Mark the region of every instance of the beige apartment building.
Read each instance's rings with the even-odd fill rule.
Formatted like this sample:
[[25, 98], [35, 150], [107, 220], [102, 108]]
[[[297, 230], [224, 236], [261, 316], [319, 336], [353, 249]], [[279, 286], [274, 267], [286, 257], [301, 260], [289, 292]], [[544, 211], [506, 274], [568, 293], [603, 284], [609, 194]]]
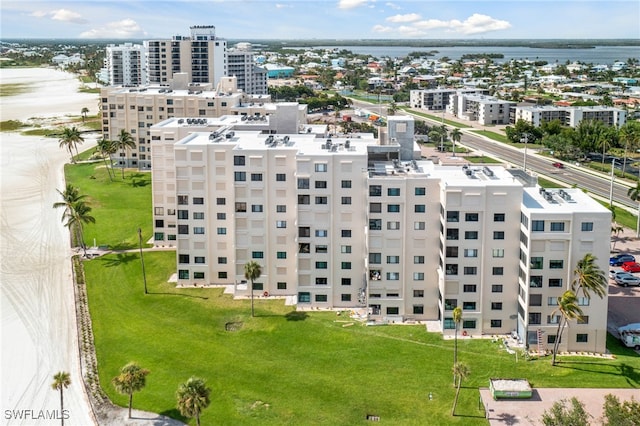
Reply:
[[[328, 137], [322, 128], [309, 126], [298, 132], [272, 134], [268, 123], [244, 123], [241, 118], [228, 117], [197, 124], [174, 118], [152, 126], [154, 231], [156, 245], [175, 245], [178, 282], [181, 286], [230, 285], [238, 297], [248, 295], [243, 266], [252, 259], [262, 265], [263, 273], [253, 286], [260, 296], [289, 297], [300, 307], [322, 309], [366, 309], [371, 324], [437, 319], [444, 334], [453, 334], [452, 310], [459, 305], [463, 310], [462, 331], [469, 335], [516, 333], [531, 346], [547, 349], [555, 334], [554, 300], [570, 286], [575, 263], [587, 252], [597, 255], [600, 268], [607, 270], [608, 246], [594, 241], [609, 241], [611, 213], [579, 190], [551, 190], [542, 194], [517, 172], [500, 166], [445, 166], [422, 159], [408, 134], [414, 128], [411, 117], [390, 117], [388, 130], [378, 140], [363, 134]], [[604, 351], [607, 300], [581, 300], [586, 320], [564, 332], [563, 349]]]

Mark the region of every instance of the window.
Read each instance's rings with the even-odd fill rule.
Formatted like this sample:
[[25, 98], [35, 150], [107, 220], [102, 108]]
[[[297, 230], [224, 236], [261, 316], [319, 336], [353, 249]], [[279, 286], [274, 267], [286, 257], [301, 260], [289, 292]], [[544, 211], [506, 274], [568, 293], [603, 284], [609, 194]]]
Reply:
[[550, 231], [555, 232], [564, 232], [564, 222], [551, 222], [550, 227]]
[[324, 277], [316, 277], [315, 280], [315, 284], [318, 285], [327, 285], [328, 283], [328, 278]]
[[457, 306], [457, 299], [445, 299], [444, 304], [445, 311], [446, 310], [452, 310], [456, 308]]
[[425, 213], [426, 211], [426, 206], [423, 204], [418, 204], [414, 206], [414, 212], [417, 213]]
[[203, 227], [194, 227], [193, 230], [194, 230], [194, 234], [201, 234], [199, 235], [205, 234], [205, 228]]
[[247, 205], [246, 202], [236, 202], [235, 205], [235, 212], [240, 213], [246, 213], [247, 209]]
[[380, 203], [370, 203], [369, 208], [370, 213], [381, 213], [382, 211], [382, 204]]
[[341, 232], [341, 236], [344, 238], [350, 238], [351, 236], [351, 230], [342, 230]]
[[203, 272], [194, 272], [194, 279], [204, 279], [205, 277], [205, 273]]
[[458, 265], [456, 264], [447, 264], [445, 269], [446, 275], [457, 275], [458, 273]]
[[348, 254], [352, 252], [352, 249], [350, 245], [341, 245], [341, 253], [346, 254]]
[[414, 191], [416, 191], [413, 193], [417, 196], [422, 196], [426, 195], [426, 188], [424, 187], [416, 187]]
[[193, 212], [193, 219], [198, 220], [203, 220], [204, 218], [204, 212]]
[[538, 294], [532, 294], [528, 297], [530, 297], [529, 302], [529, 306], [542, 306], [542, 295]]
[[389, 204], [387, 207], [387, 212], [392, 213], [399, 213], [400, 211], [400, 205], [398, 204]]
[[[226, 199], [224, 198], [217, 198], [216, 200], [216, 204], [219, 205], [225, 205], [226, 203]], [[194, 200], [194, 205], [195, 203], [195, 198]]]
[[503, 213], [494, 213], [494, 222], [504, 222], [505, 220], [505, 214]]
[[400, 257], [398, 256], [387, 256], [386, 262], [388, 263], [386, 264], [399, 264], [400, 260]]
[[278, 173], [277, 175], [276, 173], [276, 181], [282, 182], [286, 181], [286, 174], [282, 173]]
[[218, 220], [225, 220], [226, 218], [226, 213], [217, 213], [217, 215], [216, 216]]
[[582, 222], [581, 225], [581, 231], [588, 232], [594, 231], [593, 230], [593, 222]]
[[502, 327], [502, 320], [498, 320], [500, 319], [496, 320], [490, 320], [490, 327], [493, 328], [498, 328]]
[[287, 253], [284, 251], [277, 251], [277, 259], [286, 259], [287, 257]]
[[399, 308], [397, 307], [387, 307], [386, 310], [386, 314], [389, 315], [398, 315], [399, 313]]
[[505, 275], [504, 274], [504, 268], [502, 267], [493, 267], [492, 270], [492, 275], [497, 276]]
[[259, 213], [263, 212], [263, 205], [259, 204], [255, 204], [251, 205], [251, 211], [254, 213]]
[[464, 267], [463, 272], [464, 270], [464, 275], [477, 275], [477, 267]]
[[550, 344], [554, 344], [556, 340], [556, 335], [547, 335], [547, 343]]
[[178, 195], [177, 197], [178, 205], [188, 205], [188, 196], [184, 195]]
[[502, 293], [503, 291], [503, 285], [498, 284], [494, 284], [493, 286], [492, 284], [492, 293]]
[[561, 278], [550, 278], [549, 281], [549, 287], [561, 287], [563, 286], [562, 282], [563, 282]]
[[234, 172], [234, 181], [238, 182], [242, 181], [246, 181], [246, 172]]
[[344, 205], [351, 205], [352, 203], [352, 198], [348, 196], [343, 196], [345, 197], [341, 197], [341, 204]]
[[310, 227], [299, 227], [298, 232], [298, 236], [301, 237], [310, 237]]
[[502, 231], [494, 231], [493, 234], [493, 239], [496, 240], [504, 240], [505, 236], [505, 233]]
[[458, 240], [459, 238], [459, 230], [457, 229], [447, 229], [446, 238], [448, 240]]
[[558, 297], [548, 297], [548, 306], [558, 306]]
[[478, 250], [476, 249], [464, 249], [464, 257], [469, 257], [474, 258], [478, 256]]
[[476, 327], [476, 321], [475, 319], [472, 319], [468, 320], [463, 320], [462, 328], [465, 329], [475, 329]]
[[455, 329], [456, 327], [456, 325], [453, 319], [454, 318], [446, 318], [445, 316], [443, 323], [444, 330], [445, 329]]
[[347, 189], [352, 187], [352, 181], [350, 180], [342, 180], [341, 183], [341, 188]]
[[476, 308], [476, 302], [463, 302], [463, 310], [475, 310]]
[[350, 270], [351, 268], [351, 262], [341, 262], [341, 269], [344, 270]]
[[388, 221], [387, 224], [387, 230], [399, 230], [400, 228], [400, 222], [398, 221]]
[[479, 217], [478, 213], [465, 213], [465, 221], [468, 222], [478, 222], [479, 218]]
[[279, 213], [286, 213], [286, 205], [276, 205], [276, 212]]
[[400, 188], [388, 188], [387, 191], [387, 195], [390, 196], [400, 196]]
[[381, 264], [381, 253], [369, 253], [369, 263], [372, 264]]
[[177, 213], [178, 213], [177, 215], [178, 219], [188, 219], [189, 211], [187, 210], [178, 210]]
[[227, 264], [227, 257], [218, 257], [217, 262], [218, 260], [218, 264]]
[[262, 175], [261, 173], [251, 173], [251, 181], [261, 181], [263, 180]]
[[416, 281], [424, 281], [424, 273], [422, 272], [414, 272], [413, 275], [413, 280]]
[[187, 264], [190, 263], [190, 256], [187, 254], [179, 254], [179, 263], [183, 264]]
[[504, 256], [504, 249], [492, 249], [492, 257], [497, 258], [503, 258]]
[[341, 281], [341, 285], [346, 286], [350, 286], [351, 284], [351, 278], [342, 278]]
[[589, 306], [590, 302], [590, 299], [587, 297], [577, 297], [577, 300], [578, 306]]
[[189, 234], [189, 226], [187, 225], [178, 225], [178, 234], [184, 235]]
[[316, 245], [315, 248], [315, 252], [318, 253], [328, 253], [328, 246], [326, 245]]
[[413, 290], [413, 297], [416, 298], [423, 298], [424, 296], [424, 290]]
[[465, 284], [463, 287], [463, 292], [470, 293], [475, 293], [477, 289], [477, 285], [469, 284]]
[[397, 281], [400, 279], [400, 275], [399, 272], [387, 272], [386, 277], [387, 280], [390, 281]]
[[179, 269], [178, 274], [179, 279], [189, 279], [189, 271], [187, 270], [180, 270]]
[[425, 230], [425, 222], [421, 221], [416, 221], [418, 222], [414, 222], [414, 230]]
[[155, 227], [164, 227], [164, 220], [157, 220], [159, 219], [155, 220]]
[[245, 156], [241, 156], [237, 155], [238, 156], [234, 156], [234, 165], [237, 166], [244, 166], [245, 164]]
[[528, 317], [528, 321], [529, 325], [540, 325], [541, 323], [541, 314], [539, 313], [529, 313]]
[[587, 343], [588, 341], [588, 334], [584, 333], [578, 333], [576, 336], [576, 342], [579, 343]]
[[309, 189], [309, 178], [298, 178], [297, 183], [297, 188], [300, 189]]
[[476, 231], [465, 231], [465, 239], [468, 240], [477, 240], [478, 238], [478, 232]]
[[563, 260], [550, 260], [549, 264], [549, 268], [552, 269], [562, 269], [563, 267]]
[[301, 205], [309, 205], [310, 203], [310, 195], [298, 195], [298, 204]]
[[286, 290], [287, 288], [287, 283], [285, 282], [277, 282], [277, 289], [280, 290]]
[[327, 164], [325, 163], [316, 163], [315, 166], [315, 172], [327, 172]]
[[542, 286], [542, 280], [543, 282], [542, 276], [531, 276], [530, 279], [530, 287], [535, 288], [541, 288]]
[[299, 253], [307, 254], [310, 253], [310, 244], [308, 243], [299, 243]]
[[351, 294], [347, 294], [349, 293], [345, 294], [341, 294], [341, 301], [346, 302], [352, 301], [351, 300]]
[[447, 246], [445, 256], [448, 258], [457, 258], [458, 256], [458, 247], [451, 247]]
[[320, 262], [315, 262], [315, 268], [318, 269], [327, 269], [328, 265], [328, 263], [324, 261], [318, 261]]
[[252, 251], [252, 258], [255, 259], [260, 259], [264, 258], [264, 252], [262, 251]]
[[424, 264], [425, 262], [425, 257], [423, 256], [414, 256], [414, 264]]
[[577, 324], [588, 324], [589, 322], [589, 316], [587, 315], [583, 315], [577, 318]]
[[547, 318], [547, 324], [558, 324], [560, 321], [562, 317], [561, 315], [548, 315]]
[[314, 183], [314, 187], [317, 189], [326, 189], [327, 187], [327, 182], [325, 181], [315, 181]]
[[309, 292], [299, 292], [298, 295], [298, 302], [303, 303], [310, 303], [311, 301], [311, 296]]
[[502, 302], [491, 302], [491, 309], [494, 310], [502, 310]]
[[379, 185], [370, 185], [369, 188], [369, 196], [374, 197], [380, 197], [382, 194], [382, 187]]
[[457, 211], [448, 211], [447, 214], [447, 222], [459, 222], [459, 212]]
[[315, 235], [316, 237], [320, 237], [322, 238], [327, 237], [328, 233], [328, 231], [326, 230], [315, 230]]
[[328, 198], [325, 196], [319, 196], [315, 197], [315, 204], [318, 205], [324, 205], [328, 204]]
[[533, 220], [532, 223], [532, 231], [537, 232], [544, 232], [544, 227], [545, 229], [544, 222], [545, 221], [539, 220]]
[[163, 241], [164, 239], [164, 233], [160, 232], [156, 232], [155, 234], [154, 232], [154, 240], [159, 241]]
[[542, 269], [543, 267], [543, 257], [531, 257], [531, 269]]

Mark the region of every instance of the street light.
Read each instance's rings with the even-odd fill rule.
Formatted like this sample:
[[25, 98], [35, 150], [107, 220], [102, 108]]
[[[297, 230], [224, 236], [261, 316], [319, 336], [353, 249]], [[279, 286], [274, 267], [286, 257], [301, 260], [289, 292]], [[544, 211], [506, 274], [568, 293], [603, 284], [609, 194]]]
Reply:
[[615, 162], [615, 158], [612, 158], [611, 167], [611, 173], [610, 186], [609, 201], [609, 205], [613, 207], [612, 201], [613, 203], [613, 196], [614, 180], [615, 174], [614, 176]]
[[148, 295], [146, 278], [145, 267], [143, 258], [142, 243], [142, 233], [141, 228], [138, 228], [139, 242], [139, 248], [141, 261], [143, 277], [144, 285], [144, 293]]
[[524, 151], [523, 168], [526, 173], [527, 169], [527, 146], [529, 135], [526, 133], [524, 133], [521, 138], [519, 142], [524, 143]]

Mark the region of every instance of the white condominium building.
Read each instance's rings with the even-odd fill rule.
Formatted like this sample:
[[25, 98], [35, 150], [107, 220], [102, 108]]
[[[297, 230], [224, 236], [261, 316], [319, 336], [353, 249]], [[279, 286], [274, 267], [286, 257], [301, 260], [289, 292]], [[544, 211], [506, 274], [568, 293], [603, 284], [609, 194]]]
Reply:
[[146, 65], [146, 51], [143, 45], [129, 43], [125, 43], [120, 45], [111, 44], [106, 47], [106, 53], [104, 62], [108, 77], [108, 84], [112, 86], [138, 86], [147, 84]]
[[410, 102], [411, 108], [416, 108], [434, 111], [435, 110], [439, 110], [441, 111], [447, 109], [451, 102], [451, 97], [457, 94], [488, 94], [488, 90], [476, 89], [459, 89], [447, 88], [443, 89], [430, 89], [410, 90]]
[[513, 102], [501, 100], [495, 97], [482, 94], [462, 92], [451, 94], [447, 111], [459, 118], [470, 121], [476, 121], [482, 125], [510, 124], [510, 109], [517, 104]]
[[567, 107], [553, 106], [516, 106], [513, 122], [523, 120], [537, 127], [538, 127], [544, 122], [549, 122], [555, 120], [559, 120], [563, 125], [575, 128], [584, 120], [600, 121], [608, 126], [622, 127], [626, 122], [626, 111], [619, 108], [604, 106]]
[[[207, 122], [208, 128], [194, 128], [183, 119], [171, 119], [152, 127], [154, 232], [157, 245], [176, 245], [178, 285], [231, 285], [238, 296], [248, 295], [243, 266], [252, 259], [260, 264], [263, 272], [253, 285], [258, 294], [293, 298], [299, 307], [332, 309], [365, 308], [371, 322], [384, 323], [412, 320], [438, 320], [444, 334], [453, 334], [452, 310], [459, 305], [463, 311], [462, 331], [468, 335], [499, 334], [517, 331], [521, 338], [545, 350], [553, 339], [554, 301], [570, 286], [576, 262], [588, 252], [597, 255], [600, 269], [607, 270], [608, 244], [595, 245], [595, 241], [609, 241], [610, 212], [578, 190], [551, 190], [548, 196], [523, 183], [517, 172], [498, 166], [445, 166], [419, 159], [419, 152], [405, 133], [414, 127], [410, 117], [390, 117], [388, 135], [376, 141], [371, 135], [328, 137], [313, 127], [302, 133], [268, 134], [261, 127], [224, 120]], [[587, 319], [564, 334], [563, 349], [604, 351], [607, 300], [580, 299]]]

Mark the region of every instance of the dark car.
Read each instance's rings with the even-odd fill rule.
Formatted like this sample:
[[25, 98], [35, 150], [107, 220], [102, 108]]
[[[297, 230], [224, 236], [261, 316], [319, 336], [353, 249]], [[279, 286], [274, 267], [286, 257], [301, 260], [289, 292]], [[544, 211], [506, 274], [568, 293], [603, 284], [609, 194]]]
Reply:
[[629, 262], [635, 262], [635, 259], [636, 260], [634, 256], [629, 254], [617, 254], [619, 255], [611, 256], [609, 262], [610, 266], [620, 266], [624, 263]]
[[564, 168], [564, 164], [559, 162], [554, 162], [552, 165], [557, 168], [562, 169]]

